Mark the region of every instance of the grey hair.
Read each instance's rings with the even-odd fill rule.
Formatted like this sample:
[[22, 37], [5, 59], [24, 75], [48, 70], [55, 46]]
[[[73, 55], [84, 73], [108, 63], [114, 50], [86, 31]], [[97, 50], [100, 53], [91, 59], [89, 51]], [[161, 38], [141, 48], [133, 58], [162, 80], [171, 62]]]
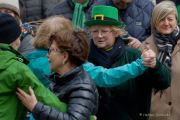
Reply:
[[151, 27], [153, 28], [159, 24], [161, 20], [162, 20], [168, 16], [169, 14], [174, 13], [176, 17], [176, 19], [178, 18], [178, 14], [177, 9], [174, 3], [175, 2], [169, 1], [163, 1], [161, 2], [155, 6], [153, 11], [152, 14]]

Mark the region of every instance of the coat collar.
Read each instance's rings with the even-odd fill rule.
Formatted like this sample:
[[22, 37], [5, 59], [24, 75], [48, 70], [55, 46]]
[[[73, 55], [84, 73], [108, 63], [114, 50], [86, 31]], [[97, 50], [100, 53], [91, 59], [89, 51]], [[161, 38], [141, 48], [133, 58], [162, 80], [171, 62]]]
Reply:
[[17, 60], [25, 64], [28, 64], [30, 62], [26, 59], [25, 58], [24, 56], [23, 56], [17, 51], [10, 46], [11, 45], [0, 43], [0, 50], [2, 51], [6, 51], [10, 52], [16, 56], [16, 60]]
[[63, 75], [57, 74], [59, 73], [53, 73], [52, 76], [51, 74], [49, 78], [54, 82], [57, 84], [62, 85], [74, 79], [75, 77], [75, 76], [79, 75], [79, 74], [82, 70], [83, 69], [81, 65], [80, 67], [77, 67], [72, 70], [69, 72]]

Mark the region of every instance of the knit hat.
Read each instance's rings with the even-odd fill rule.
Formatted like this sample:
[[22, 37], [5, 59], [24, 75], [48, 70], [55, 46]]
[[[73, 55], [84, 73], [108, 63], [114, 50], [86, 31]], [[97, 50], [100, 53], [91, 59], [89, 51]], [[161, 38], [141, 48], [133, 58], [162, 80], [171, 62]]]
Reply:
[[3, 8], [11, 10], [17, 14], [19, 16], [20, 16], [19, 3], [19, 1], [17, 0], [0, 0], [0, 8]]
[[21, 34], [21, 30], [19, 25], [15, 19], [16, 18], [14, 18], [11, 16], [7, 14], [0, 13], [0, 43], [10, 44], [11, 43], [17, 39], [20, 35]]
[[121, 22], [118, 19], [118, 12], [117, 8], [111, 6], [97, 5], [99, 6], [95, 6], [92, 8], [92, 12], [91, 19], [85, 22], [85, 25], [89, 27], [95, 25], [108, 25], [119, 26], [117, 27], [121, 26]]

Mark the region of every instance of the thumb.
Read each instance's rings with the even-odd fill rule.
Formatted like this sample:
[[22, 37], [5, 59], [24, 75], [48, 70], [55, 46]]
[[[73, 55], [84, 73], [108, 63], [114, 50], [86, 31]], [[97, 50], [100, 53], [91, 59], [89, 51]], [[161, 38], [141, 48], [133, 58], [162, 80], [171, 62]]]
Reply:
[[149, 45], [146, 44], [142, 46], [142, 51], [143, 53], [149, 50], [150, 49]]

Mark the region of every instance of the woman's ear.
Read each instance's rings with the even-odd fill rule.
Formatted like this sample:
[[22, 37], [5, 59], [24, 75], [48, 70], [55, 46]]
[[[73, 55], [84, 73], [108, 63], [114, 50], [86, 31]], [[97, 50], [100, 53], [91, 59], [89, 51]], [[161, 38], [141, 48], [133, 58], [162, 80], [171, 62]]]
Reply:
[[66, 64], [69, 58], [69, 56], [68, 52], [64, 51], [66, 52], [63, 52], [63, 59], [62, 64]]
[[119, 36], [120, 35], [116, 32], [112, 30], [112, 32], [115, 37], [115, 38]]

